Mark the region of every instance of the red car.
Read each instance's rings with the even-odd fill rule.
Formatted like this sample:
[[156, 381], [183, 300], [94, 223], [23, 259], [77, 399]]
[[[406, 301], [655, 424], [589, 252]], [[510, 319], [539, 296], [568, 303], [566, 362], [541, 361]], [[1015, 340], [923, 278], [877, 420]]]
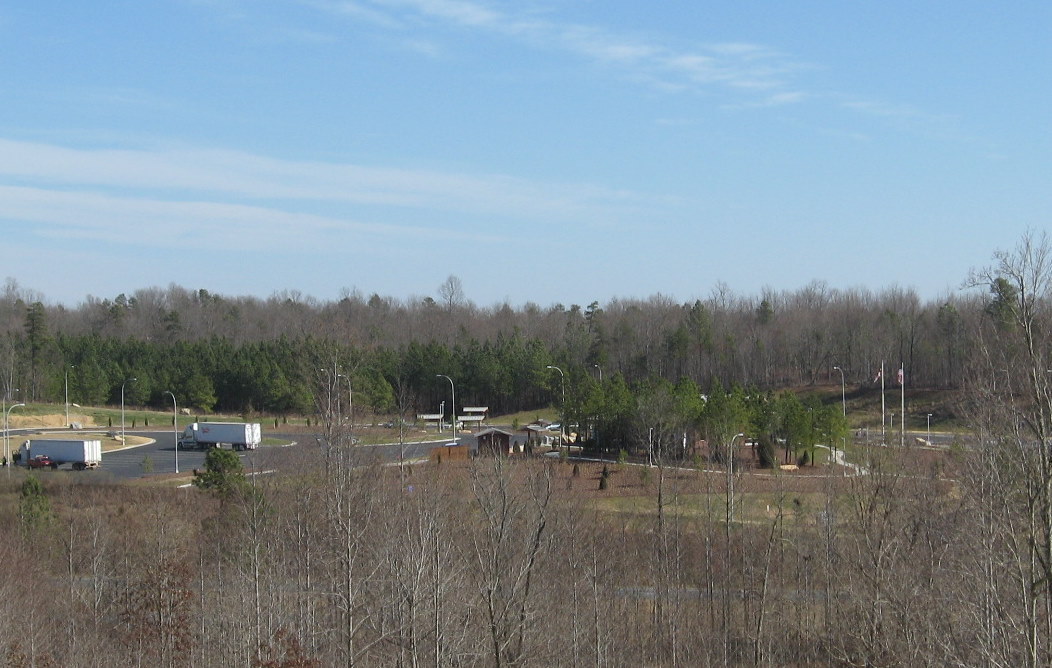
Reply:
[[59, 466], [46, 455], [41, 455], [31, 458], [28, 463], [30, 468], [48, 468], [55, 469]]

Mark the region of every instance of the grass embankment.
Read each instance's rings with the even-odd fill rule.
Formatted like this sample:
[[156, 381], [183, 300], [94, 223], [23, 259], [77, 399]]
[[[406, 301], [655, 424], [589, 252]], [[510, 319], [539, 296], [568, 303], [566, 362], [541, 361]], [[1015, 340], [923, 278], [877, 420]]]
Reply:
[[[906, 428], [909, 433], [924, 433], [928, 430], [930, 413], [930, 428], [933, 433], [959, 433], [966, 429], [959, 410], [959, 392], [946, 390], [914, 389], [907, 387], [905, 392]], [[882, 422], [882, 404], [879, 386], [848, 389], [846, 395], [846, 409], [849, 426], [853, 429], [866, 428], [879, 430]], [[889, 429], [893, 426], [897, 434], [900, 427], [902, 397], [900, 388], [889, 385], [885, 387], [884, 408], [887, 417], [894, 416], [894, 422], [889, 425]], [[818, 394], [825, 403], [841, 403], [841, 387], [837, 386], [820, 386], [799, 390], [800, 394]]]
[[118, 450], [127, 447], [132, 447], [148, 443], [151, 439], [144, 437], [127, 434], [122, 442], [119, 432], [108, 432], [84, 431], [80, 430], [75, 432], [64, 431], [35, 434], [19, 439], [32, 441], [41, 440], [61, 440], [66, 439], [89, 440], [100, 440], [103, 452]]
[[[91, 407], [70, 405], [67, 422], [65, 408], [62, 404], [30, 403], [13, 409], [9, 415], [11, 428], [34, 429], [64, 428], [70, 423], [75, 423], [86, 429], [120, 429], [122, 422], [122, 410], [118, 407]], [[296, 428], [316, 424], [316, 420], [303, 416], [291, 417], [245, 416], [234, 414], [214, 414], [192, 413], [188, 415], [180, 414], [176, 416], [179, 428], [194, 422], [205, 421], [230, 422], [260, 422], [264, 429], [277, 428]], [[123, 412], [123, 418], [126, 429], [160, 429], [173, 427], [173, 412], [144, 409], [126, 406]]]

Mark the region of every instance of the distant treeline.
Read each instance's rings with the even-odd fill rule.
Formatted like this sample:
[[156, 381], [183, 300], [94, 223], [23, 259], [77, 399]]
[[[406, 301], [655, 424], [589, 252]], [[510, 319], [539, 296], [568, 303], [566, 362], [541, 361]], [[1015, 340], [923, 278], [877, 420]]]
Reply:
[[998, 306], [1013, 295], [977, 290], [924, 303], [912, 289], [891, 288], [875, 293], [863, 289], [837, 290], [817, 282], [798, 290], [742, 298], [720, 285], [708, 299], [682, 303], [658, 296], [643, 300], [616, 299], [604, 304], [480, 308], [463, 298], [461, 290], [442, 285], [439, 302], [429, 297], [404, 301], [352, 293], [337, 302], [320, 302], [290, 291], [267, 298], [231, 297], [177, 287], [144, 289], [110, 299], [91, 298], [76, 308], [56, 307], [9, 279], [0, 297], [0, 392], [28, 401], [62, 401], [68, 387], [70, 400], [84, 404], [116, 404], [123, 388], [129, 405], [165, 407], [172, 391], [184, 406], [205, 410], [278, 414], [309, 413], [350, 395], [358, 409], [383, 413], [436, 411], [450, 390], [438, 373], [454, 378], [458, 405], [486, 405], [495, 413], [515, 412], [550, 405], [584, 403], [588, 386], [617, 378], [631, 390], [659, 380], [674, 384], [686, 379], [706, 391], [714, 386], [754, 388], [761, 391], [841, 383], [840, 369], [849, 388], [870, 385], [884, 360], [891, 378], [902, 363], [908, 387], [956, 388], [982, 320], [998, 319]]

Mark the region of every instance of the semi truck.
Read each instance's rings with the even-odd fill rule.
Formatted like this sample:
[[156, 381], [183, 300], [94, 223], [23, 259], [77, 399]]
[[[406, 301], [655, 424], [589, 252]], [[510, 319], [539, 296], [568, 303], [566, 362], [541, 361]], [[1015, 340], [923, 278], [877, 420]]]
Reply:
[[101, 466], [102, 452], [100, 440], [69, 440], [37, 439], [24, 441], [20, 449], [20, 461], [26, 466], [38, 468], [46, 467], [55, 469], [64, 464], [71, 464], [74, 470], [94, 469]]
[[235, 450], [255, 450], [261, 441], [261, 427], [259, 423], [232, 423], [210, 422], [196, 422], [187, 426], [178, 441], [178, 449], [206, 449], [228, 445]]

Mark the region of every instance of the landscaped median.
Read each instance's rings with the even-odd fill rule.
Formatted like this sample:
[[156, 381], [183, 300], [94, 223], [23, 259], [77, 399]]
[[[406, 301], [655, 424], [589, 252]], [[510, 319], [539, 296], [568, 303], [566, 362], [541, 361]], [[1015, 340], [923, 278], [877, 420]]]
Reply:
[[[111, 432], [85, 431], [77, 431], [67, 430], [65, 431], [52, 431], [18, 435], [18, 443], [20, 444], [26, 440], [32, 441], [39, 440], [100, 440], [103, 452], [111, 452], [152, 443], [154, 439], [127, 434], [123, 442], [119, 433]], [[12, 439], [16, 438], [12, 434]]]

